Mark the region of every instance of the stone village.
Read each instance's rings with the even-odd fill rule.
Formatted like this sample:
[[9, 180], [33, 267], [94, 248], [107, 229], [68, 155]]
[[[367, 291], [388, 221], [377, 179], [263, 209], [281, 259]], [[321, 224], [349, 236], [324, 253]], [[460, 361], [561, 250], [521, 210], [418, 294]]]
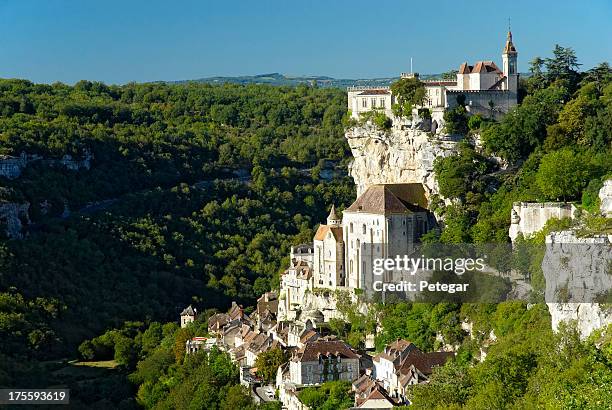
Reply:
[[[339, 217], [333, 203], [326, 221], [318, 227], [312, 242], [291, 247], [290, 264], [280, 277], [280, 289], [260, 296], [254, 311], [247, 315], [242, 307], [234, 302], [227, 313], [217, 313], [208, 319], [208, 337], [194, 337], [186, 342], [187, 354], [216, 347], [229, 353], [233, 361], [240, 367], [241, 383], [252, 388], [256, 400], [281, 400], [283, 409], [302, 410], [307, 408], [297, 397], [301, 389], [332, 380], [344, 380], [352, 383], [355, 408], [387, 408], [410, 404], [407, 392], [411, 385], [427, 382], [435, 367], [440, 366], [454, 356], [453, 346], [442, 344], [443, 351], [423, 352], [408, 340], [396, 340], [374, 354], [374, 334], [366, 335], [365, 350], [359, 351], [328, 332], [326, 326], [332, 318], [343, 319], [336, 305], [336, 292], [344, 292], [361, 309], [368, 309], [365, 304], [358, 302], [357, 293], [368, 291], [366, 277], [371, 274], [373, 258], [410, 253], [421, 237], [436, 225], [436, 218], [428, 209], [428, 198], [438, 193], [433, 168], [433, 158], [454, 154], [457, 143], [444, 133], [444, 111], [455, 106], [459, 94], [466, 95], [467, 112], [485, 114], [495, 109], [496, 115], [503, 115], [517, 104], [518, 73], [517, 68], [517, 50], [513, 42], [512, 33], [508, 32], [502, 55], [502, 70], [492, 61], [479, 61], [473, 65], [461, 64], [454, 80], [424, 81], [426, 97], [422, 108], [430, 109], [431, 119], [427, 124], [414, 113], [412, 121], [394, 121], [391, 132], [382, 132], [367, 124], [348, 130], [346, 134], [354, 159], [348, 170], [356, 182], [358, 198]], [[528, 236], [538, 232], [550, 218], [574, 217], [574, 205], [563, 203], [516, 203], [512, 210], [509, 237], [514, 242], [519, 235]], [[355, 118], [372, 109], [382, 110], [390, 117], [395, 99], [388, 87], [348, 89], [348, 107]], [[252, 386], [259, 384], [254, 368], [258, 354], [280, 347], [290, 360], [278, 369], [274, 386], [256, 389]], [[590, 304], [571, 308], [550, 306], [554, 327], [560, 320], [577, 319], [581, 309], [594, 309]], [[612, 205], [612, 181], [607, 181], [600, 193], [602, 208], [609, 218]], [[180, 313], [181, 326], [186, 327], [197, 318], [197, 311], [190, 306]], [[612, 322], [612, 317], [600, 317], [595, 312], [596, 319], [585, 332]], [[470, 334], [470, 323], [461, 325]], [[481, 361], [487, 353], [481, 350]], [[406, 78], [416, 74], [401, 74]]]
[[[454, 80], [424, 80], [426, 98], [421, 108], [429, 109], [431, 119], [420, 119], [416, 108], [411, 119], [393, 119], [392, 130], [382, 131], [368, 123], [348, 129], [345, 133], [354, 159], [348, 169], [357, 187], [357, 199], [339, 216], [333, 203], [326, 221], [319, 226], [311, 242], [291, 247], [289, 266], [280, 277], [280, 289], [261, 295], [253, 313], [247, 314], [241, 305], [234, 303], [226, 313], [218, 313], [208, 318], [208, 335], [186, 340], [186, 354], [217, 348], [227, 352], [240, 369], [241, 383], [252, 389], [257, 400], [281, 400], [284, 409], [301, 410], [306, 409], [297, 396], [301, 389], [332, 380], [344, 380], [352, 383], [356, 408], [389, 408], [410, 403], [407, 392], [414, 384], [427, 383], [435, 367], [442, 365], [454, 356], [453, 346], [442, 343], [442, 351], [424, 352], [408, 340], [395, 340], [376, 354], [374, 343], [375, 333], [366, 335], [365, 350], [359, 350], [329, 333], [329, 320], [344, 318], [337, 306], [337, 294], [344, 294], [361, 310], [367, 310], [367, 304], [359, 302], [358, 294], [370, 292], [368, 278], [372, 274], [373, 258], [410, 254], [422, 236], [438, 225], [436, 218], [428, 209], [431, 196], [439, 194], [433, 168], [434, 158], [452, 155], [457, 150], [457, 139], [445, 132], [443, 113], [457, 105], [457, 96], [465, 96], [467, 111], [471, 114], [502, 116], [517, 104], [518, 75], [517, 66], [517, 50], [513, 42], [512, 33], [508, 32], [502, 51], [501, 69], [491, 60], [461, 64]], [[575, 217], [576, 207], [566, 203], [516, 203], [511, 210], [509, 236], [513, 243], [520, 235], [527, 237], [541, 230], [550, 218]], [[355, 119], [372, 110], [382, 110], [388, 117], [393, 118], [392, 106], [396, 101], [389, 87], [353, 87], [348, 89], [348, 108]], [[583, 335], [612, 321], [612, 317], [604, 315], [595, 304], [549, 304], [554, 328], [560, 321], [581, 318]], [[59, 160], [48, 160], [24, 154], [17, 158], [0, 156], [0, 175], [15, 179], [30, 162], [39, 161], [52, 166], [59, 165], [72, 169], [89, 168], [90, 154], [85, 152], [83, 161], [67, 156]], [[256, 376], [255, 363], [259, 355], [276, 347], [285, 351], [289, 362], [278, 368], [274, 386], [253, 389], [262, 382]], [[19, 238], [22, 220], [28, 221], [28, 205], [0, 203], [0, 223], [5, 224], [8, 236]], [[612, 217], [612, 180], [607, 180], [599, 194], [602, 212], [608, 217]], [[181, 328], [197, 320], [198, 312], [190, 305], [180, 313]], [[570, 233], [562, 233], [564, 240], [583, 242], [592, 238], [577, 238]], [[401, 280], [401, 272], [387, 272], [386, 281]], [[470, 323], [463, 323], [462, 328], [470, 334]], [[406, 78], [418, 76], [410, 72], [400, 76]], [[481, 360], [487, 353], [481, 350]]]

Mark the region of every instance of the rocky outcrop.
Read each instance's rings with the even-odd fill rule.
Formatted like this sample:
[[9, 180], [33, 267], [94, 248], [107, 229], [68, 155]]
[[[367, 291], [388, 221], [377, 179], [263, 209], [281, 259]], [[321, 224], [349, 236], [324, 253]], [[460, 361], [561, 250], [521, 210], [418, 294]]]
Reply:
[[34, 154], [30, 155], [24, 152], [18, 157], [4, 156], [0, 156], [0, 176], [3, 176], [9, 179], [14, 179], [19, 177], [24, 169], [31, 163], [35, 162], [39, 162], [47, 166], [61, 166], [73, 171], [77, 171], [81, 169], [89, 170], [91, 166], [91, 161], [94, 157], [88, 149], [84, 149], [82, 155], [82, 159], [77, 159], [68, 154], [64, 155], [61, 159], [45, 159], [39, 155]]
[[30, 223], [28, 211], [30, 204], [28, 203], [21, 204], [8, 202], [0, 203], [0, 225], [4, 226], [6, 234], [9, 238], [16, 239], [22, 238], [22, 219], [29, 223]]
[[351, 128], [345, 134], [352, 152], [354, 159], [349, 167], [349, 172], [355, 181], [358, 196], [366, 190], [370, 185], [386, 183], [422, 183], [428, 197], [439, 192], [438, 185], [433, 172], [433, 163], [435, 158], [448, 156], [457, 151], [457, 141], [448, 137], [432, 134], [424, 122], [415, 122], [395, 126], [389, 131], [382, 131], [369, 123]]
[[612, 217], [612, 179], [607, 179], [604, 183], [603, 187], [599, 190], [600, 208], [601, 212], [604, 216], [608, 217]]
[[603, 235], [584, 238], [578, 237], [574, 231], [562, 231], [549, 234], [546, 239], [546, 252], [542, 265], [543, 273], [546, 280], [545, 296], [552, 319], [552, 324], [554, 331], [558, 329], [560, 323], [574, 321], [582, 337], [587, 337], [595, 330], [612, 323], [612, 312], [597, 303], [604, 298], [609, 299], [612, 289], [612, 276], [609, 271], [612, 263], [612, 249], [610, 237]]
[[612, 323], [612, 311], [607, 308], [602, 308], [601, 304], [593, 303], [548, 303], [549, 311], [551, 315], [552, 328], [557, 331], [562, 322], [575, 322], [578, 330], [582, 338], [587, 338], [593, 331], [607, 326]]

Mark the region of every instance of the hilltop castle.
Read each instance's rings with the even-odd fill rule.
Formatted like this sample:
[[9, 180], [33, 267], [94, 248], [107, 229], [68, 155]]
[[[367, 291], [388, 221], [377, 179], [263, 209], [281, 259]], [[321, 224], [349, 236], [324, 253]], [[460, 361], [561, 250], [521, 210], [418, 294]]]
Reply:
[[[428, 108], [432, 113], [434, 120], [441, 118], [444, 111], [457, 106], [457, 97], [464, 95], [467, 110], [471, 113], [489, 116], [503, 115], [517, 104], [517, 95], [519, 75], [517, 65], [517, 51], [513, 42], [512, 33], [508, 31], [505, 45], [502, 54], [502, 70], [492, 61], [478, 61], [473, 66], [465, 62], [461, 64], [454, 80], [427, 80], [423, 81], [426, 93], [422, 108]], [[392, 106], [396, 101], [389, 87], [348, 87], [348, 108], [357, 120], [362, 113], [375, 109], [382, 110], [392, 119]], [[401, 78], [419, 77], [417, 73], [402, 73]]]

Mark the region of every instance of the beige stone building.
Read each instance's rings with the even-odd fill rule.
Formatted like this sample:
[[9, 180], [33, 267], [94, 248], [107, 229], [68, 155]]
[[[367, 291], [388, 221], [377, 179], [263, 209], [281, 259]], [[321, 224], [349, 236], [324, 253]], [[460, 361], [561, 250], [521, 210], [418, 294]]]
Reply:
[[345, 287], [344, 254], [344, 247], [342, 222], [335, 212], [335, 208], [333, 204], [330, 213], [327, 219], [327, 225], [320, 225], [314, 237], [314, 262], [313, 266], [314, 276], [314, 286], [334, 289], [338, 287]]
[[[460, 65], [455, 79], [445, 80], [424, 80], [426, 95], [422, 108], [428, 108], [433, 111], [435, 121], [441, 122], [443, 110], [455, 107], [459, 96], [464, 96], [467, 110], [471, 113], [497, 117], [506, 113], [517, 104], [519, 75], [517, 61], [518, 54], [513, 41], [512, 33], [508, 30], [506, 42], [502, 52], [502, 66], [501, 70], [492, 60], [478, 61], [470, 66], [466, 61]], [[374, 109], [383, 110], [389, 118], [393, 118], [391, 107], [396, 102], [389, 87], [348, 87], [348, 109], [352, 112], [352, 117], [358, 119], [361, 114]], [[400, 77], [404, 78], [419, 76], [414, 73], [402, 73]]]
[[[368, 286], [373, 276], [372, 268], [376, 258], [392, 258], [398, 255], [410, 255], [421, 236], [430, 229], [427, 210], [427, 203], [422, 184], [381, 184], [371, 186], [348, 208], [343, 213], [343, 225], [345, 248], [345, 260], [347, 275], [346, 287], [368, 290]], [[388, 282], [398, 279], [388, 276], [382, 279]]]
[[351, 382], [355, 380], [359, 377], [359, 357], [355, 351], [346, 343], [333, 337], [325, 337], [307, 343], [295, 353], [289, 362], [289, 381], [297, 386], [310, 385], [317, 385], [327, 381], [338, 380], [342, 380]]

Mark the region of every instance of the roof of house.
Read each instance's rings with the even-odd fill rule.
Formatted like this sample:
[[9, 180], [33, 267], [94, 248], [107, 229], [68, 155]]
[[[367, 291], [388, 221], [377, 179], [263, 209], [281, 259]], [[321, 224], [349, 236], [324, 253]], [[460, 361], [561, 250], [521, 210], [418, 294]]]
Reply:
[[455, 354], [451, 352], [436, 352], [424, 353], [419, 351], [410, 353], [402, 362], [398, 370], [401, 375], [411, 371], [411, 365], [425, 375], [430, 375], [432, 372], [434, 367], [443, 365], [447, 361]]
[[322, 356], [327, 356], [325, 357], [333, 356], [351, 359], [358, 359], [359, 357], [351, 347], [342, 340], [326, 337], [328, 338], [320, 338], [314, 341], [307, 342], [302, 348], [297, 351], [292, 361], [317, 361]]
[[465, 62], [461, 64], [459, 70], [458, 74], [482, 73], [487, 73], [494, 72], [502, 75], [502, 71], [498, 68], [494, 62], [489, 60], [490, 61], [479, 61], [473, 66], [469, 65]]
[[314, 248], [312, 243], [303, 243], [293, 247], [294, 251], [294, 253], [301, 254], [305, 254], [312, 253], [312, 252]]
[[196, 312], [194, 308], [190, 305], [188, 307], [184, 309], [181, 313], [181, 316], [195, 316]]
[[394, 400], [389, 395], [379, 381], [373, 379], [367, 375], [363, 375], [352, 384], [353, 389], [355, 392], [355, 403], [356, 407], [361, 407], [370, 400], [387, 400], [391, 405], [395, 404]]
[[358, 94], [358, 95], [362, 96], [381, 95], [387, 95], [391, 93], [388, 89], [369, 89], [371, 90], [366, 90]]
[[320, 241], [324, 240], [327, 234], [331, 233], [336, 242], [342, 242], [343, 233], [342, 228], [343, 227], [337, 226], [326, 225], [320, 224], [314, 237], [314, 240], [318, 240]]
[[424, 82], [425, 87], [432, 86], [454, 86], [458, 83], [457, 82], [456, 80], [429, 80]]
[[230, 320], [230, 318], [228, 314], [224, 313], [219, 313], [212, 315], [208, 320], [208, 325], [209, 329], [214, 329], [219, 330], [223, 328]]
[[386, 215], [391, 214], [402, 214], [423, 211], [427, 209], [427, 202], [423, 185], [419, 183], [412, 183], [410, 184], [383, 184], [370, 186], [350, 207], [345, 210], [345, 212], [360, 212]]
[[257, 312], [260, 317], [261, 318], [265, 316], [265, 312], [267, 311], [275, 316], [277, 314], [279, 301], [276, 293], [272, 292], [267, 292], [257, 300]]

